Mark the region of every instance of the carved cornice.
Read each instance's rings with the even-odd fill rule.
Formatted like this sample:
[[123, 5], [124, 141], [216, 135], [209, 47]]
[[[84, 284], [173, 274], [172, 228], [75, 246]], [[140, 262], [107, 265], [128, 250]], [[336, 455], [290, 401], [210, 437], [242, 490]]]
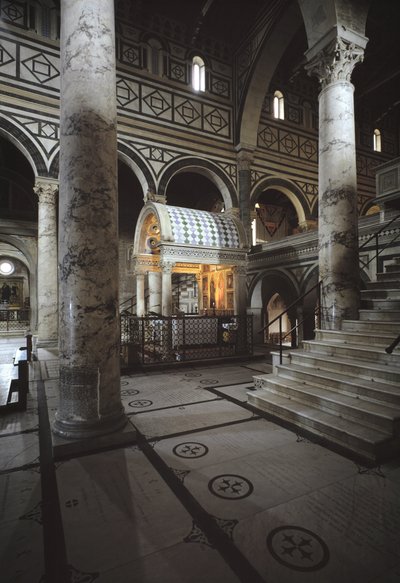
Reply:
[[341, 80], [350, 82], [352, 73], [355, 66], [364, 59], [364, 48], [353, 42], [337, 37], [316, 54], [305, 66], [308, 74], [317, 76], [322, 86], [325, 87], [333, 82]]
[[195, 247], [185, 248], [178, 246], [171, 246], [163, 245], [163, 255], [169, 258], [173, 261], [182, 263], [187, 262], [191, 263], [196, 262], [205, 264], [210, 263], [219, 265], [226, 264], [239, 264], [246, 261], [246, 250], [240, 251], [236, 249], [231, 251], [227, 249], [221, 250], [204, 249]]

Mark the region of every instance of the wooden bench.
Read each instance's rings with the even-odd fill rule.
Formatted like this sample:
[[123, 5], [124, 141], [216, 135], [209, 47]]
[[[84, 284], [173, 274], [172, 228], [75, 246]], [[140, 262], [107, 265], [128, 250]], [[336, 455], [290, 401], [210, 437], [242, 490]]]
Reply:
[[5, 413], [13, 411], [25, 411], [27, 406], [27, 395], [29, 388], [29, 369], [28, 360], [29, 350], [25, 347], [19, 347], [15, 353], [13, 364], [6, 364], [0, 365], [0, 393], [1, 397], [0, 404], [0, 413]]

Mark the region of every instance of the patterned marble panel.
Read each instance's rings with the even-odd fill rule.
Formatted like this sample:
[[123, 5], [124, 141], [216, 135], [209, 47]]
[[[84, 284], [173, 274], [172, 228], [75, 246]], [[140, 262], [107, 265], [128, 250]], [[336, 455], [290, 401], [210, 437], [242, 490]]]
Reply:
[[175, 242], [187, 245], [198, 245], [208, 247], [217, 247], [238, 248], [240, 243], [239, 234], [236, 225], [232, 219], [226, 216], [219, 214], [178, 207], [166, 206], [170, 218]]

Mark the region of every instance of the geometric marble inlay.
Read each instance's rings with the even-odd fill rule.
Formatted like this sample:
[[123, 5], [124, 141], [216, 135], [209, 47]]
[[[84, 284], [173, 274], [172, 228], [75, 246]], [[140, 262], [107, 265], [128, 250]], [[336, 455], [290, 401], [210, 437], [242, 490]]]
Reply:
[[216, 476], [209, 481], [208, 487], [211, 493], [218, 497], [231, 500], [237, 500], [242, 499], [250, 495], [253, 491], [253, 485], [249, 480], [241, 476], [232, 474], [222, 475]]
[[36, 54], [21, 62], [40, 83], [44, 83], [59, 76], [59, 72], [55, 66], [51, 62], [43, 52]]
[[166, 209], [170, 217], [171, 225], [174, 237], [174, 242], [187, 245], [196, 245], [212, 247], [238, 248], [240, 243], [239, 234], [235, 222], [224, 214], [220, 214], [166, 205]]
[[208, 447], [203, 444], [196, 442], [186, 442], [176, 445], [173, 449], [173, 454], [181, 458], [190, 459], [196, 459], [200, 458], [204, 456], [209, 452]]
[[267, 537], [267, 546], [273, 557], [281, 564], [293, 570], [305, 572], [315, 571], [324, 567], [329, 562], [329, 551], [327, 546], [323, 540], [316, 534], [304, 528], [296, 526], [282, 526], [271, 531]]
[[4, 66], [15, 60], [13, 56], [8, 52], [2, 44], [0, 44], [0, 66]]

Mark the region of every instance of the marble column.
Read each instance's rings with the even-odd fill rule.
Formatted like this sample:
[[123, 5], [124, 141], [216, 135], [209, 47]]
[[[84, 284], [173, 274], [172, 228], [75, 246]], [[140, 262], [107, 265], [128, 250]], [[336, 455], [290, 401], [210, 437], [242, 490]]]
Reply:
[[250, 206], [251, 184], [251, 166], [253, 159], [253, 150], [240, 146], [239, 146], [237, 155], [239, 194], [239, 201], [240, 215], [246, 234], [248, 244], [251, 245], [252, 239], [252, 232]]
[[57, 209], [58, 181], [42, 177], [37, 177], [34, 190], [38, 197], [38, 264], [37, 268], [38, 284], [38, 341], [37, 346], [54, 346], [58, 344], [58, 262], [57, 251], [58, 247], [57, 238]]
[[161, 305], [162, 276], [161, 272], [149, 272], [148, 275], [149, 302], [149, 311], [151, 311], [160, 314], [162, 306]]
[[246, 315], [247, 289], [246, 280], [247, 274], [247, 270], [246, 265], [239, 265], [232, 268], [233, 273], [234, 285], [234, 311], [236, 315], [242, 316]]
[[53, 429], [55, 433], [65, 438], [87, 439], [113, 432], [124, 427], [127, 421], [120, 399], [120, 335], [118, 301], [118, 282], [117, 179], [115, 31], [114, 0], [61, 0], [61, 53], [60, 181], [59, 254], [60, 276], [60, 402]]
[[337, 38], [313, 57], [307, 66], [311, 74], [318, 74], [322, 87], [319, 97], [319, 275], [322, 282], [322, 327], [328, 329], [341, 329], [342, 319], [358, 319], [359, 295], [358, 222], [357, 193], [357, 174], [356, 165], [353, 85], [349, 82], [354, 66], [362, 59], [363, 49], [341, 38]]
[[160, 265], [162, 270], [162, 315], [167, 316], [171, 316], [172, 312], [172, 274], [173, 264], [167, 261], [163, 261]]
[[136, 275], [136, 315], [140, 317], [144, 317], [146, 312], [145, 301], [145, 274], [141, 272], [137, 272]]
[[247, 340], [247, 311], [246, 307], [247, 297], [247, 287], [246, 283], [247, 271], [246, 265], [239, 265], [232, 268], [234, 283], [234, 313], [240, 317], [240, 321], [238, 331], [238, 340], [237, 349], [240, 353], [246, 350]]

